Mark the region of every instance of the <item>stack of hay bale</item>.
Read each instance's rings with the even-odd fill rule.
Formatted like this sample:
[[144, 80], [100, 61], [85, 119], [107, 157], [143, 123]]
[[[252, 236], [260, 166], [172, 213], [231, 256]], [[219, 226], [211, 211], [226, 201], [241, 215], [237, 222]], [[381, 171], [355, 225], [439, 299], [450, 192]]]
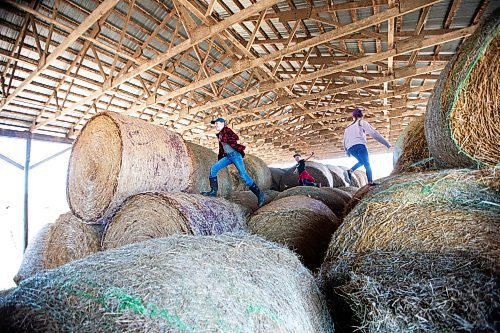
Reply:
[[500, 310], [500, 292], [498, 287], [500, 260], [500, 174], [498, 168], [500, 161], [500, 124], [497, 120], [500, 103], [500, 65], [498, 61], [500, 50], [500, 9], [478, 26], [475, 33], [466, 40], [442, 73], [428, 104], [425, 117], [412, 123], [399, 139], [395, 151], [395, 170], [393, 175], [383, 180], [379, 186], [358, 192], [348, 208], [349, 212], [333, 236], [318, 276], [318, 282], [328, 302], [337, 329], [348, 331], [359, 330], [365, 332], [459, 332], [498, 332], [498, 314]]

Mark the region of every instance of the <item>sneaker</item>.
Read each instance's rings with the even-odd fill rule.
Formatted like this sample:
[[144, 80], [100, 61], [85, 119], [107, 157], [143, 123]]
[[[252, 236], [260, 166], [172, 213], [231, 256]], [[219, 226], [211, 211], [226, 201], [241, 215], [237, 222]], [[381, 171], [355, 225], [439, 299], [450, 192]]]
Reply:
[[379, 184], [380, 183], [370, 182], [367, 184], [370, 186], [378, 186]]
[[352, 185], [352, 171], [348, 170], [346, 170], [345, 172], [344, 170], [344, 175], [345, 181], [351, 185]]

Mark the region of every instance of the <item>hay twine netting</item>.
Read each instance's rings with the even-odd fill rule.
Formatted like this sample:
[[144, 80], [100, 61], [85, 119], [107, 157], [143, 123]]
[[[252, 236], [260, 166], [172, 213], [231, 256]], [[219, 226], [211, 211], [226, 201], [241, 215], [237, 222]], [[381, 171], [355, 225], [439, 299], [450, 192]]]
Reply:
[[[267, 190], [271, 189], [273, 181], [270, 169], [264, 161], [256, 156], [248, 154], [246, 154], [243, 160], [246, 170], [249, 175], [258, 186], [262, 190]], [[238, 171], [232, 163], [228, 168], [233, 184], [233, 191], [244, 191], [248, 189], [248, 187], [240, 176]]]
[[25, 279], [43, 270], [55, 268], [70, 262], [87, 256], [100, 250], [100, 241], [101, 227], [83, 223], [80, 219], [70, 213], [64, 213], [55, 222], [45, 225], [29, 243], [18, 272], [14, 278], [16, 284]]
[[346, 196], [340, 190], [336, 191], [332, 188], [320, 188], [308, 186], [299, 186], [290, 188], [280, 193], [276, 198], [276, 200], [287, 197], [299, 195], [303, 195], [311, 198], [319, 200], [325, 204], [329, 208], [333, 211], [337, 217], [340, 217], [347, 203]]
[[493, 261], [463, 252], [389, 252], [375, 251], [366, 253], [345, 253], [331, 266], [326, 270], [322, 268], [318, 280], [322, 290], [328, 301], [337, 330], [363, 332], [498, 332], [498, 321], [500, 310], [499, 276]]
[[164, 237], [176, 234], [207, 235], [214, 235], [229, 232], [246, 230], [246, 222], [244, 211], [238, 206], [224, 199], [207, 197], [201, 195], [180, 193], [152, 192], [139, 194], [130, 197], [126, 200], [107, 225], [102, 242], [103, 249], [110, 249], [154, 238]]
[[431, 155], [439, 167], [484, 167], [493, 166], [500, 162], [500, 125], [498, 121], [500, 106], [500, 63], [497, 58], [500, 53], [500, 9], [497, 9], [479, 25], [475, 32], [465, 40], [458, 51], [443, 71], [435, 86], [434, 91], [428, 102], [425, 123], [425, 133]]
[[433, 160], [430, 156], [425, 136], [424, 125], [424, 117], [420, 117], [410, 122], [410, 123], [401, 133], [394, 146], [393, 161], [394, 168], [392, 172], [393, 175], [405, 172], [419, 172], [429, 170], [434, 168], [434, 164]]
[[498, 260], [500, 253], [500, 175], [496, 169], [474, 170], [461, 169], [419, 173], [389, 177], [380, 185], [371, 189], [346, 217], [340, 227], [332, 238], [325, 261], [331, 261], [344, 252], [362, 252], [370, 250], [397, 251], [433, 251], [442, 252], [459, 250], [478, 254]]
[[[209, 178], [211, 166], [217, 162], [217, 154], [207, 148], [190, 142], [186, 142], [189, 157], [192, 165], [191, 172], [189, 177], [190, 183], [188, 187], [185, 191], [189, 193], [201, 193], [210, 189]], [[233, 189], [232, 179], [227, 168], [219, 171], [217, 175], [218, 181], [218, 195], [224, 197], [229, 196]]]
[[332, 234], [337, 228], [340, 223], [339, 219], [335, 215], [325, 204], [318, 200], [301, 195], [297, 195], [276, 200], [261, 208], [252, 216], [248, 222], [249, 229], [254, 233], [263, 237], [268, 240], [285, 245], [299, 254], [307, 267], [313, 270], [318, 268], [322, 262]]
[[[314, 178], [316, 183], [321, 183], [323, 187], [331, 187], [333, 183], [333, 179], [331, 173], [328, 168], [324, 165], [318, 162], [306, 161], [305, 163], [306, 167], [306, 171]], [[298, 174], [288, 171], [289, 172], [285, 172], [282, 178], [282, 185], [283, 190], [289, 188], [293, 187], [298, 186]]]
[[189, 186], [192, 167], [187, 148], [180, 135], [136, 118], [109, 112], [103, 112], [89, 120], [74, 143], [69, 163], [67, 194], [69, 206], [74, 214], [86, 221], [97, 221], [110, 215], [128, 196], [146, 191], [184, 191]]
[[25, 281], [5, 298], [0, 305], [0, 329], [22, 332], [42, 331], [101, 332], [282, 332], [333, 332], [333, 326], [324, 300], [310, 272], [304, 267], [293, 253], [285, 248], [251, 235], [226, 235], [215, 236], [174, 236], [146, 241], [111, 250], [105, 251], [36, 276]]

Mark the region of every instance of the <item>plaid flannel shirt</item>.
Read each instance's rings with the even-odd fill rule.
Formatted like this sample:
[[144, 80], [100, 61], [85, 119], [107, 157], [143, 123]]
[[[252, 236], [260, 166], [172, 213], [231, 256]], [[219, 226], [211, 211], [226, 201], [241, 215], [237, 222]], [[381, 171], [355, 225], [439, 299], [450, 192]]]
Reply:
[[222, 143], [223, 142], [228, 144], [235, 150], [239, 152], [244, 158], [245, 154], [244, 152], [245, 148], [246, 147], [236, 142], [240, 139], [239, 138], [229, 127], [225, 126], [224, 126], [222, 130], [218, 133], [217, 132], [217, 137], [219, 141], [219, 147], [218, 160], [222, 159], [226, 154], [223, 148]]

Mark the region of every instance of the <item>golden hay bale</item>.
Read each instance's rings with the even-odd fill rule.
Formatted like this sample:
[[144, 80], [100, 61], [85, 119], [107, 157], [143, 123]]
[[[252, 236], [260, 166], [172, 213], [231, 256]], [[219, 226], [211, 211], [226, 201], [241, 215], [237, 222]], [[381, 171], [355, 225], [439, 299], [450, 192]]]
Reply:
[[246, 230], [246, 222], [243, 210], [238, 206], [221, 198], [213, 198], [195, 194], [156, 192], [148, 192], [135, 195], [128, 198], [114, 215], [106, 227], [102, 243], [103, 249], [110, 249], [154, 238], [166, 237], [175, 234], [208, 235], [220, 234], [226, 232]]
[[393, 161], [394, 168], [391, 174], [393, 175], [405, 172], [419, 172], [429, 170], [435, 167], [432, 159], [430, 156], [425, 136], [424, 125], [424, 117], [419, 117], [411, 122], [400, 134], [394, 146]]
[[74, 143], [69, 163], [67, 194], [69, 206], [74, 214], [86, 221], [96, 221], [111, 214], [125, 199], [131, 195], [146, 191], [185, 191], [191, 182], [189, 178], [192, 173], [192, 167], [187, 148], [180, 135], [136, 118], [109, 112], [103, 112], [89, 120]]
[[311, 274], [290, 250], [251, 235], [226, 235], [200, 237], [180, 235], [150, 240], [103, 252], [36, 276], [25, 281], [0, 303], [0, 331], [56, 332], [233, 332], [334, 332], [326, 304]]
[[100, 250], [100, 226], [86, 224], [70, 213], [66, 213], [59, 216], [55, 223], [46, 224], [29, 243], [18, 272], [14, 278], [16, 284], [25, 279], [43, 270], [58, 267], [67, 263], [87, 256]]
[[500, 294], [498, 286], [499, 276], [494, 262], [465, 252], [387, 252], [375, 251], [366, 253], [345, 253], [336, 261], [335, 265], [326, 269], [322, 266], [318, 282], [329, 303], [336, 330], [344, 332], [358, 331], [371, 333], [380, 332], [498, 332], [498, 314], [500, 310]]
[[500, 258], [500, 181], [500, 175], [494, 170], [476, 171], [463, 169], [409, 174], [386, 178], [381, 185], [371, 188], [369, 192], [346, 217], [332, 239], [326, 260], [334, 260], [336, 256], [346, 252], [362, 252], [370, 250], [397, 251], [463, 251], [480, 254], [494, 258]]
[[346, 195], [339, 190], [338, 192], [333, 191], [335, 188], [320, 188], [308, 186], [298, 186], [286, 190], [282, 192], [277, 196], [275, 200], [277, 200], [291, 196], [302, 195], [318, 200], [322, 202], [329, 208], [333, 211], [337, 217], [340, 217], [347, 203]]
[[333, 182], [332, 187], [340, 187], [347, 186], [349, 185], [345, 179], [344, 174], [344, 170], [338, 166], [328, 165], [324, 165], [328, 168], [332, 175]]
[[271, 172], [272, 179], [272, 183], [271, 190], [281, 191], [282, 189], [282, 184], [281, 186], [282, 180], [282, 178], [285, 172], [283, 169], [277, 168], [269, 168]]
[[342, 216], [343, 217], [347, 216], [354, 208], [365, 196], [372, 188], [371, 186], [364, 186], [356, 191], [350, 200], [349, 200], [344, 209]]
[[465, 40], [443, 71], [435, 86], [433, 93], [429, 99], [425, 121], [425, 133], [430, 153], [437, 165], [444, 168], [459, 167], [481, 168], [494, 166], [500, 162], [500, 124], [498, 120], [500, 105], [500, 64], [498, 60], [500, 52], [500, 7], [484, 20], [483, 20], [473, 34]]
[[[261, 190], [267, 190], [271, 189], [272, 183], [272, 177], [270, 169], [264, 161], [256, 156], [248, 154], [246, 154], [244, 159], [243, 159], [246, 170], [250, 177], [251, 177]], [[227, 167], [232, 178], [233, 186], [233, 191], [243, 191], [248, 189], [248, 187], [240, 176], [235, 166], [232, 164]]]
[[362, 187], [368, 184], [368, 180], [367, 176], [365, 172], [359, 169], [358, 169], [353, 172], [353, 173], [357, 179], [359, 184], [359, 187]]
[[321, 201], [300, 195], [297, 195], [276, 200], [261, 208], [251, 216], [248, 225], [252, 232], [274, 242], [282, 244], [297, 252], [302, 258], [304, 265], [313, 270], [319, 267], [322, 262], [332, 234], [336, 229], [340, 222], [333, 212], [324, 204]]
[[[210, 189], [209, 178], [211, 166], [217, 162], [217, 154], [207, 148], [190, 142], [186, 142], [188, 153], [192, 166], [191, 173], [189, 177], [190, 183], [185, 192], [192, 193], [201, 193]], [[232, 183], [232, 179], [227, 168], [219, 171], [217, 175], [218, 181], [218, 196], [228, 197], [232, 191], [233, 184]]]
[[[306, 171], [314, 178], [316, 183], [321, 183], [323, 187], [331, 187], [333, 183], [332, 175], [328, 168], [324, 165], [320, 163], [316, 162], [306, 161]], [[289, 172], [285, 172], [282, 178], [283, 190], [289, 188], [293, 187], [298, 186], [298, 174], [288, 171]]]
[[[250, 191], [234, 191], [228, 199], [230, 201], [241, 206], [246, 216], [252, 215], [255, 211], [259, 209], [257, 197]], [[269, 190], [264, 191], [265, 195], [265, 200], [264, 205], [266, 205], [272, 201], [273, 201], [276, 196], [275, 191]]]

